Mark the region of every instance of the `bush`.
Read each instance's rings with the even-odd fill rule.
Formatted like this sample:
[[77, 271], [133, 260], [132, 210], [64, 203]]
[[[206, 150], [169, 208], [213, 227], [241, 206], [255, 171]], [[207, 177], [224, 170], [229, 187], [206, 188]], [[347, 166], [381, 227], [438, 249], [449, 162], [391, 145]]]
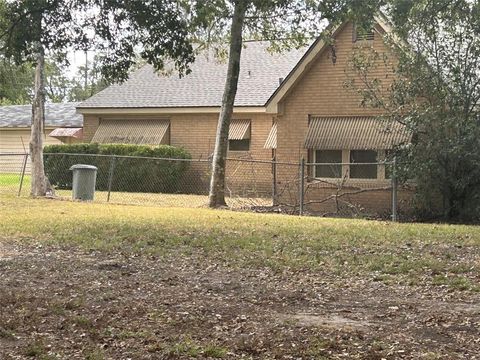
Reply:
[[179, 191], [180, 180], [187, 170], [189, 165], [189, 161], [177, 161], [164, 159], [191, 159], [190, 153], [183, 149], [165, 145], [155, 146], [115, 144], [93, 144], [50, 145], [45, 147], [44, 154], [45, 171], [51, 184], [55, 187], [61, 189], [72, 189], [72, 174], [69, 168], [76, 164], [95, 165], [98, 169], [96, 189], [102, 191], [108, 190], [109, 174], [113, 170], [111, 191], [138, 192], [174, 193]]

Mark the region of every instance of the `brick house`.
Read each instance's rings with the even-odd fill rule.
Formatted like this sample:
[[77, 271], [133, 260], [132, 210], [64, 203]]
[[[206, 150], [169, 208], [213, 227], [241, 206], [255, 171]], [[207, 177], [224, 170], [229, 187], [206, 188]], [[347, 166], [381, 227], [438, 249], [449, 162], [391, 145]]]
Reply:
[[[229, 134], [229, 157], [269, 160], [274, 156], [278, 162], [297, 163], [302, 157], [310, 163], [338, 163], [338, 166], [309, 166], [307, 172], [309, 182], [308, 197], [317, 198], [333, 183], [339, 179], [354, 187], [360, 181], [380, 190], [357, 195], [367, 208], [378, 210], [389, 207], [391, 192], [381, 190], [391, 184], [384, 165], [345, 165], [349, 163], [373, 163], [385, 157], [386, 150], [409, 139], [403, 130], [396, 126], [385, 131], [384, 127], [376, 118], [378, 111], [360, 106], [362, 98], [344, 86], [347, 77], [346, 70], [353, 51], [360, 46], [369, 46], [379, 53], [387, 52], [382, 37], [389, 29], [386, 23], [379, 19], [371, 33], [360, 35], [352, 22], [346, 22], [334, 30], [334, 47], [319, 39], [308, 48], [277, 54], [268, 53], [264, 43], [247, 43], [242, 55], [240, 78], [233, 116]], [[226, 64], [200, 55], [192, 67], [192, 73], [184, 77], [155, 74], [150, 66], [145, 66], [131, 75], [125, 83], [111, 86], [77, 106], [77, 111], [84, 116], [84, 137], [86, 141], [162, 144], [185, 147], [195, 158], [207, 158], [213, 151], [217, 123], [225, 80]], [[278, 187], [297, 174], [298, 166], [277, 166]], [[265, 187], [271, 185], [270, 174], [265, 181]], [[323, 210], [331, 205], [323, 203]], [[327, 179], [324, 183], [314, 179]]]

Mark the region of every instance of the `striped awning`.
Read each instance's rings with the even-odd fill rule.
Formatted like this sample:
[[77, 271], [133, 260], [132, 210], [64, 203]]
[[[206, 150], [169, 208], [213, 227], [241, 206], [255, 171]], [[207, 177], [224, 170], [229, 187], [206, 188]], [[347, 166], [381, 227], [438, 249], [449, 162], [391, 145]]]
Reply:
[[170, 121], [167, 119], [153, 119], [131, 120], [122, 120], [102, 119], [98, 128], [92, 139], [92, 142], [99, 143], [111, 143], [134, 144], [157, 145], [169, 143], [169, 131]]
[[240, 119], [232, 119], [230, 125], [229, 130], [229, 134], [228, 139], [231, 140], [240, 140], [249, 139], [251, 131], [250, 132], [251, 122], [250, 120]]
[[272, 126], [267, 139], [264, 146], [265, 149], [276, 149], [277, 147], [277, 123], [275, 122]]
[[78, 139], [82, 139], [83, 135], [83, 129], [81, 128], [57, 128], [50, 132], [49, 135], [50, 137], [61, 138], [71, 137], [74, 138]]
[[311, 117], [310, 119], [308, 132], [305, 141], [305, 148], [312, 149], [337, 150], [346, 149], [363, 149], [367, 150], [390, 149], [397, 145], [410, 142], [411, 136], [404, 126], [401, 124], [387, 120], [383, 120], [373, 117]]

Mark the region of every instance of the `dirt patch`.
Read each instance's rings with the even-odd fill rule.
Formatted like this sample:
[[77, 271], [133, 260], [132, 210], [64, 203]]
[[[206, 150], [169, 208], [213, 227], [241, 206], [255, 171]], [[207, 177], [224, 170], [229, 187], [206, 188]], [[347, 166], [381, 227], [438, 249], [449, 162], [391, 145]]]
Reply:
[[336, 314], [323, 315], [319, 315], [300, 313], [301, 314], [289, 315], [281, 315], [280, 318], [282, 318], [286, 321], [296, 321], [300, 326], [313, 327], [320, 327], [333, 329], [337, 330], [354, 331], [354, 330], [361, 331], [366, 331], [374, 325], [368, 321], [362, 320], [356, 320], [352, 319]]
[[476, 359], [480, 351], [479, 330], [480, 324], [479, 293], [452, 291], [442, 287], [410, 286], [383, 283], [367, 277], [354, 276], [347, 282], [330, 273], [287, 270], [275, 271], [269, 268], [233, 268], [227, 264], [211, 263], [200, 251], [187, 257], [171, 255], [164, 258], [115, 253], [84, 252], [74, 249], [0, 244], [0, 359], [186, 359], [198, 358], [251, 359]]

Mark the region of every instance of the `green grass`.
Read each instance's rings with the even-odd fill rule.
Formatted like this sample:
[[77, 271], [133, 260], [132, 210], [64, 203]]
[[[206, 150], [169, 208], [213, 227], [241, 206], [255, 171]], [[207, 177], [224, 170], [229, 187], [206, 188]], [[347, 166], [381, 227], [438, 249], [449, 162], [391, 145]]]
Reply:
[[0, 226], [0, 240], [9, 241], [36, 242], [64, 246], [77, 246], [87, 250], [153, 255], [158, 256], [199, 255], [234, 266], [269, 267], [277, 271], [283, 268], [317, 270], [343, 277], [355, 275], [367, 275], [381, 282], [402, 282], [413, 285], [426, 280], [432, 285], [445, 285], [457, 290], [478, 290], [474, 280], [480, 273], [480, 228], [475, 226], [422, 224], [401, 224], [371, 221], [288, 216], [280, 215], [243, 213], [205, 209], [165, 208], [91, 203], [51, 200], [19, 198], [12, 196], [0, 196], [0, 209], [3, 217]]
[[[18, 188], [21, 179], [21, 175], [17, 173], [0, 173], [0, 187], [14, 187]], [[30, 177], [31, 176], [28, 175], [24, 176], [24, 180], [23, 184], [26, 188], [30, 186]]]
[[[154, 206], [171, 207], [185, 207], [194, 208], [207, 207], [208, 199], [208, 195], [182, 194], [150, 193], [118, 192], [111, 192], [109, 202], [116, 204], [124, 204]], [[19, 174], [9, 173], [0, 173], [0, 194], [11, 195], [16, 195], [19, 189], [21, 177]], [[271, 198], [247, 198], [233, 197], [227, 199], [228, 205], [233, 208], [241, 208], [252, 205], [265, 206], [271, 205]], [[30, 193], [31, 181], [30, 175], [25, 175], [22, 187], [21, 195], [26, 196]], [[107, 201], [108, 195], [108, 191], [95, 191], [95, 202], [103, 203]], [[57, 190], [55, 195], [67, 200], [72, 198], [72, 190]]]

